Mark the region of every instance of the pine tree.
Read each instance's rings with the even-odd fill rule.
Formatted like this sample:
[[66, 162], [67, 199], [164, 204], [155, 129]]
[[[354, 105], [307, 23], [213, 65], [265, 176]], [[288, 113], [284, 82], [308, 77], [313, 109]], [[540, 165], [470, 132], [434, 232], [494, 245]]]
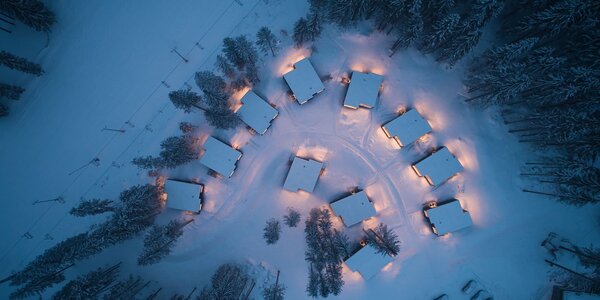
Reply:
[[4, 117], [9, 115], [9, 108], [5, 105], [1, 103], [0, 104], [0, 117]]
[[314, 41], [321, 35], [322, 29], [321, 19], [317, 13], [312, 12], [307, 15], [307, 27], [309, 34], [309, 39], [310, 41]]
[[445, 17], [441, 19], [437, 22], [433, 23], [431, 30], [422, 38], [420, 45], [420, 50], [426, 53], [430, 53], [436, 51], [440, 45], [446, 42], [450, 36], [454, 31], [460, 20], [460, 16], [457, 14], [450, 14]]
[[169, 94], [169, 98], [173, 105], [178, 108], [183, 110], [187, 113], [190, 113], [194, 107], [199, 109], [204, 110], [200, 105], [202, 101], [202, 97], [189, 89], [184, 89], [180, 90], [172, 91]]
[[197, 158], [198, 154], [195, 150], [193, 145], [193, 141], [190, 137], [186, 136], [173, 136], [175, 137], [170, 137], [161, 142], [161, 147], [162, 151], [160, 153], [161, 162], [161, 166], [165, 168], [174, 168]]
[[246, 66], [245, 73], [245, 80], [248, 84], [253, 86], [259, 83], [261, 81], [260, 80], [258, 76], [258, 70], [256, 65], [254, 64], [249, 64]]
[[245, 35], [242, 35], [237, 37], [233, 38], [228, 37], [223, 40], [223, 52], [226, 58], [234, 65], [239, 69], [237, 70], [242, 70], [249, 64], [255, 64], [257, 59], [257, 52], [253, 44], [249, 41]]
[[144, 284], [144, 283], [140, 277], [134, 277], [130, 275], [127, 280], [120, 281], [113, 285], [107, 293], [103, 296], [103, 300], [124, 299], [136, 299], [136, 295], [140, 293], [150, 282], [149, 281]]
[[227, 107], [214, 107], [216, 108], [211, 108], [205, 111], [204, 115], [209, 123], [216, 128], [221, 129], [231, 129], [237, 127], [241, 122], [238, 115], [234, 113]]
[[37, 31], [49, 32], [51, 30], [51, 26], [56, 22], [55, 14], [51, 11], [39, 0], [2, 0], [0, 3], [0, 10], [7, 15], [18, 20]]
[[97, 299], [101, 293], [105, 292], [110, 285], [115, 281], [119, 273], [120, 263], [119, 263], [112, 266], [101, 268], [78, 277], [75, 279], [69, 282], [59, 291], [53, 295], [52, 299], [58, 300], [63, 299], [81, 300], [90, 299]]
[[400, 48], [406, 48], [412, 46], [416, 41], [420, 39], [423, 29], [423, 20], [421, 16], [421, 0], [411, 0], [407, 10], [407, 16], [405, 17], [407, 21], [403, 25], [400, 30], [399, 37], [391, 48], [391, 56]]
[[40, 76], [44, 73], [40, 65], [29, 61], [26, 59], [12, 54], [5, 51], [0, 51], [0, 65], [3, 65], [11, 69], [20, 71], [26, 73], [32, 74], [36, 76]]
[[271, 219], [267, 221], [265, 226], [263, 230], [263, 236], [267, 244], [272, 244], [276, 243], [279, 239], [281, 230], [280, 222], [275, 219]]
[[393, 28], [397, 27], [401, 23], [403, 19], [404, 13], [406, 9], [406, 1], [400, 0], [385, 0], [381, 1], [378, 1], [373, 4], [377, 7], [374, 10], [374, 14], [376, 26], [378, 30], [383, 31], [388, 27], [387, 33], [389, 34]]
[[148, 169], [159, 168], [163, 165], [161, 165], [162, 162], [160, 158], [158, 158], [150, 156], [146, 156], [144, 157], [137, 157], [133, 159], [132, 160], [132, 164], [133, 164], [142, 169]]
[[144, 248], [142, 253], [138, 257], [138, 265], [146, 265], [158, 263], [158, 262], [171, 253], [172, 249], [175, 245], [176, 240], [183, 234], [183, 227], [192, 222], [193, 219], [187, 221], [175, 220], [170, 221], [166, 226], [154, 225], [147, 234], [144, 240]]
[[80, 217], [100, 214], [108, 212], [112, 212], [116, 209], [113, 206], [113, 201], [108, 199], [102, 199], [94, 198], [96, 199], [82, 200], [80, 204], [74, 207], [70, 210], [70, 214]]
[[307, 293], [312, 297], [326, 297], [330, 294], [336, 295], [340, 293], [344, 283], [341, 272], [342, 268], [341, 264], [345, 254], [335, 245], [334, 238], [336, 234], [331, 221], [331, 213], [326, 209], [313, 208], [309, 213], [309, 217], [305, 222], [305, 237], [307, 245], [307, 249], [305, 253], [305, 260], [310, 263], [309, 276], [309, 282], [307, 288]]
[[267, 300], [283, 300], [285, 295], [285, 290], [286, 290], [285, 286], [279, 283], [279, 276], [280, 272], [278, 270], [277, 275], [277, 277], [275, 283], [269, 286], [265, 287], [265, 288], [262, 293], [264, 299]]
[[256, 44], [260, 49], [262, 51], [266, 54], [269, 52], [274, 56], [275, 56], [279, 49], [279, 42], [276, 37], [271, 31], [268, 27], [262, 26], [258, 31], [256, 37]]
[[217, 55], [215, 65], [216, 68], [228, 78], [232, 80], [235, 76], [235, 69], [232, 65], [225, 57], [221, 55]]
[[294, 25], [293, 38], [296, 47], [300, 47], [303, 44], [308, 41], [310, 41], [310, 33], [308, 23], [306, 19], [301, 17], [301, 18], [296, 21]]
[[202, 71], [195, 74], [195, 81], [198, 87], [201, 89], [205, 96], [204, 100], [209, 106], [213, 106], [215, 101], [227, 101], [227, 96], [225, 93], [227, 86], [226, 82], [222, 77], [218, 76], [213, 73], [209, 71]]
[[4, 98], [14, 100], [19, 100], [21, 96], [21, 94], [26, 90], [22, 88], [22, 87], [10, 85], [2, 83], [0, 83], [0, 98]]
[[300, 213], [296, 210], [292, 208], [288, 208], [288, 214], [283, 217], [284, 221], [285, 224], [289, 227], [296, 227], [299, 222], [300, 222], [301, 218], [301, 217]]
[[367, 235], [367, 239], [369, 243], [378, 251], [376, 252], [384, 255], [395, 256], [399, 253], [400, 249], [400, 242], [396, 234], [392, 230], [388, 229], [387, 225], [381, 223], [374, 229], [370, 229], [366, 231]]
[[33, 296], [37, 296], [41, 297], [41, 295], [47, 288], [51, 287], [55, 284], [62, 282], [65, 278], [64, 274], [63, 274], [65, 270], [73, 266], [73, 263], [71, 265], [56, 271], [50, 273], [46, 275], [36, 277], [28, 282], [22, 287], [13, 292], [9, 295], [9, 299], [22, 299], [29, 298]]
[[248, 274], [248, 273], [239, 266], [234, 264], [222, 264], [212, 276], [210, 286], [206, 286], [201, 292], [197, 299], [200, 300], [242, 300], [248, 292], [254, 281]]

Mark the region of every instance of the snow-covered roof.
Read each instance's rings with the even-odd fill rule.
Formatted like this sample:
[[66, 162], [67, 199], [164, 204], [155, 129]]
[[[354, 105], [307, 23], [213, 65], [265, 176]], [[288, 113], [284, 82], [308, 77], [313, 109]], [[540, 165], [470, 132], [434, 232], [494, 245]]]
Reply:
[[459, 201], [455, 199], [451, 201], [426, 210], [426, 215], [431, 223], [435, 233], [438, 235], [442, 235], [468, 227], [472, 225], [472, 221], [469, 213], [463, 210]]
[[366, 246], [360, 249], [360, 250], [345, 261], [346, 264], [351, 270], [359, 272], [363, 278], [368, 279], [372, 278], [375, 275], [386, 265], [393, 260], [389, 255], [385, 254], [377, 253], [375, 248], [367, 244]]
[[373, 203], [370, 202], [366, 195], [364, 191], [359, 191], [361, 192], [356, 193], [332, 203], [331, 202], [331, 206], [335, 214], [339, 216], [343, 221], [346, 226], [350, 226], [369, 218], [375, 215], [376, 213]]
[[360, 106], [368, 108], [374, 107], [378, 96], [379, 90], [383, 80], [383, 76], [372, 73], [363, 73], [354, 71], [351, 76], [351, 80], [346, 95], [344, 102], [344, 106], [356, 109]]
[[205, 187], [201, 184], [191, 183], [168, 179], [165, 183], [164, 187], [167, 197], [166, 207], [182, 210], [196, 212], [200, 212], [202, 205], [201, 193]]
[[400, 146], [405, 146], [410, 144], [432, 130], [432, 129], [428, 122], [423, 118], [419, 114], [414, 108], [397, 117], [383, 126], [382, 127], [387, 136], [396, 140]]
[[445, 146], [429, 156], [417, 163], [413, 165], [413, 167], [419, 176], [424, 176], [432, 186], [439, 185], [457, 173], [463, 170], [463, 167], [460, 163], [449, 151]]
[[299, 190], [303, 190], [309, 192], [313, 191], [317, 181], [320, 174], [323, 163], [314, 160], [299, 158], [301, 157], [295, 157], [293, 161], [290, 169], [284, 184], [284, 188], [289, 190], [295, 192]]
[[237, 112], [242, 120], [244, 122], [258, 133], [260, 134], [264, 134], [270, 125], [272, 120], [278, 115], [278, 111], [266, 102], [252, 91], [248, 91], [241, 99], [242, 105]]
[[204, 145], [205, 152], [200, 161], [202, 164], [224, 176], [229, 177], [232, 175], [236, 167], [237, 162], [243, 154], [230, 146], [211, 136], [209, 136]]
[[293, 64], [295, 69], [283, 75], [284, 78], [291, 90], [296, 100], [302, 105], [324, 89], [324, 85], [307, 57]]

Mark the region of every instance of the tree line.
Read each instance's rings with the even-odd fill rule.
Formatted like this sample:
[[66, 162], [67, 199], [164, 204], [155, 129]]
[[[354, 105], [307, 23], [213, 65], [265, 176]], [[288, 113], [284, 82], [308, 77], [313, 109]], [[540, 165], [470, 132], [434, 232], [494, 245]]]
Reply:
[[[44, 3], [38, 0], [2, 0], [0, 3], [0, 13], [9, 18], [15, 19], [34, 30], [48, 33], [56, 22], [56, 15], [44, 5]], [[0, 51], [0, 65], [10, 69], [37, 76], [41, 76], [43, 71], [40, 65], [20, 56], [4, 51]], [[0, 99], [19, 100], [25, 91], [23, 87], [2, 82], [0, 82]], [[0, 103], [0, 117], [4, 117], [9, 115], [9, 108], [6, 104]]]

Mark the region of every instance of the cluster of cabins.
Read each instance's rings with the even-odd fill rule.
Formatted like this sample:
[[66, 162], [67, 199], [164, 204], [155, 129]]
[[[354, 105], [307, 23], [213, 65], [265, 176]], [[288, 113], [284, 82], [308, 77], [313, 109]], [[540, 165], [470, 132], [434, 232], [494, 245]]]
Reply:
[[[424, 209], [424, 215], [428, 220], [434, 233], [440, 236], [472, 225], [469, 213], [463, 210], [458, 199], [429, 203]], [[424, 178], [432, 186], [439, 186], [464, 169], [460, 163], [446, 147], [442, 147], [411, 165], [417, 175]], [[415, 109], [411, 109], [381, 126], [387, 137], [396, 141], [400, 147], [408, 146], [432, 131], [431, 125]], [[343, 106], [353, 109], [374, 107], [383, 83], [383, 76], [377, 74], [354, 71], [351, 75]], [[308, 58], [304, 58], [294, 64], [294, 69], [282, 76], [289, 87], [293, 98], [300, 104], [306, 103], [325, 88], [322, 82]], [[253, 91], [248, 91], [241, 99], [242, 105], [237, 111], [242, 121], [246, 123], [251, 130], [259, 134], [264, 134], [278, 115], [278, 111]], [[237, 163], [243, 155], [240, 151], [210, 135], [204, 145], [204, 153], [199, 161], [213, 171], [225, 177], [232, 177]], [[334, 214], [340, 218], [344, 225], [350, 227], [376, 215], [375, 207], [364, 191], [356, 190], [349, 195], [330, 204]], [[309, 158], [295, 156], [292, 160], [283, 188], [292, 192], [303, 191], [312, 193], [319, 178], [324, 168], [323, 163]], [[168, 179], [165, 184], [165, 190], [167, 194], [167, 207], [199, 213], [202, 208], [202, 194], [205, 186], [197, 183]], [[393, 259], [377, 253], [374, 247], [367, 245], [346, 260], [346, 264], [353, 270], [359, 271], [363, 277], [370, 278]]]

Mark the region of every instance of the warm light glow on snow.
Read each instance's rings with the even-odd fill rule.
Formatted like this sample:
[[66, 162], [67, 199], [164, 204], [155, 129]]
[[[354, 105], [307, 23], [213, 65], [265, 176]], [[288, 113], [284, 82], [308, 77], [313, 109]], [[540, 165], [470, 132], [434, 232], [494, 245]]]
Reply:
[[294, 69], [293, 65], [297, 62], [310, 55], [309, 50], [304, 48], [301, 49], [291, 48], [287, 54], [283, 55], [280, 64], [278, 68], [278, 72], [281, 76], [293, 70]]
[[252, 137], [252, 135], [243, 127], [239, 126], [236, 130], [236, 132], [231, 139], [231, 145], [233, 148], [238, 150], [248, 143], [248, 142]]
[[237, 112], [242, 105], [241, 99], [246, 93], [250, 91], [250, 87], [245, 87], [241, 90], [236, 92], [231, 96], [231, 100], [232, 110], [235, 112]]
[[329, 152], [329, 149], [325, 148], [325, 147], [301, 145], [296, 151], [296, 156], [306, 159], [310, 159], [319, 161], [320, 162], [324, 162]]
[[352, 71], [356, 71], [364, 73], [372, 73], [380, 75], [386, 75], [386, 69], [380, 57], [373, 57], [362, 55], [361, 56], [350, 62], [350, 68]]
[[448, 149], [457, 159], [465, 169], [470, 171], [479, 169], [479, 164], [477, 158], [476, 152], [471, 145], [467, 145], [464, 141], [457, 139], [453, 139], [455, 140], [446, 141], [445, 145]]

